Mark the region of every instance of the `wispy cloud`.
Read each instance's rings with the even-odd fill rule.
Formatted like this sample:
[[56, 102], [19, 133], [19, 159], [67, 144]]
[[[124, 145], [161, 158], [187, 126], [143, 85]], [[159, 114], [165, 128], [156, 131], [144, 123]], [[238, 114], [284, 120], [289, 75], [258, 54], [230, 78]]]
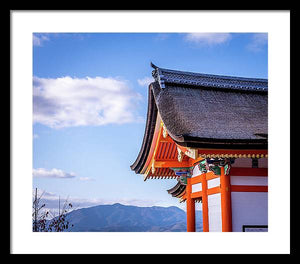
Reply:
[[229, 33], [189, 33], [185, 35], [185, 39], [186, 41], [194, 43], [198, 45], [206, 45], [210, 46], [220, 44], [222, 44], [230, 40], [231, 38], [231, 34]]
[[129, 86], [127, 81], [116, 78], [108, 78], [98, 77], [92, 78], [88, 77], [84, 78], [74, 78], [68, 76], [60, 78], [45, 78], [33, 77], [33, 122], [42, 124], [57, 129], [65, 127], [86, 126], [99, 126], [109, 124], [122, 124], [141, 121], [143, 119], [137, 115], [137, 106], [142, 97], [139, 93], [134, 92]]
[[140, 86], [148, 86], [150, 83], [154, 81], [153, 78], [147, 77], [143, 77], [145, 78], [139, 79], [137, 81]]
[[43, 46], [43, 44], [45, 41], [49, 41], [49, 37], [47, 35], [43, 34], [34, 33], [33, 36], [33, 45], [36, 46]]
[[268, 34], [266, 33], [256, 33], [251, 36], [251, 40], [249, 44], [247, 45], [247, 49], [253, 52], [258, 52], [263, 50], [266, 45], [267, 47], [268, 41]]
[[43, 168], [39, 168], [37, 169], [33, 169], [33, 177], [42, 178], [61, 178], [59, 179], [68, 178], [74, 178], [76, 175], [72, 172], [68, 173], [63, 171], [59, 169], [54, 168], [50, 170], [48, 170]]

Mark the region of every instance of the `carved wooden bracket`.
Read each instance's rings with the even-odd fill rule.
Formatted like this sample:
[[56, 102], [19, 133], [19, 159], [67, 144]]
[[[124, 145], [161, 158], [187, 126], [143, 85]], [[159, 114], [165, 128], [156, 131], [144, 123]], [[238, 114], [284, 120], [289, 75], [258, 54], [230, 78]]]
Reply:
[[221, 175], [221, 167], [224, 167], [224, 171], [225, 175], [228, 175], [231, 167], [231, 164], [234, 163], [234, 158], [216, 158], [218, 159], [207, 158], [199, 163], [198, 166], [199, 170], [203, 173], [205, 173], [208, 171], [214, 171], [212, 172], [216, 175]]

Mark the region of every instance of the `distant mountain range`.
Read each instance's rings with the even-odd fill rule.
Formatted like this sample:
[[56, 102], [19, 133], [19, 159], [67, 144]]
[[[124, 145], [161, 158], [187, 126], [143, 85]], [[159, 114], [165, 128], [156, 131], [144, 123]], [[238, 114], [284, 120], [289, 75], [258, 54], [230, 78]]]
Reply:
[[[186, 212], [179, 208], [174, 206], [168, 207], [158, 207], [160, 206], [146, 207], [130, 206], [117, 203], [112, 205], [101, 205], [85, 208], [75, 210], [67, 214], [66, 219], [75, 226], [69, 227], [68, 232], [186, 232]], [[202, 231], [202, 217], [201, 212], [196, 211], [196, 231]]]

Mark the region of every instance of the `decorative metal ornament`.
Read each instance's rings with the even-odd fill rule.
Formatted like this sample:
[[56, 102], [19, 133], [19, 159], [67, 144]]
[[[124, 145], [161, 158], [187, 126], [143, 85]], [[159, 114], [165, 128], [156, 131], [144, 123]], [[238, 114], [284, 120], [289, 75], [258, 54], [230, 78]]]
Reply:
[[155, 167], [154, 162], [155, 164], [154, 159], [152, 163], [151, 170], [152, 174], [156, 173], [155, 172]]
[[188, 147], [186, 152], [184, 154], [189, 157], [193, 159], [196, 159], [198, 156], [198, 150], [196, 149], [190, 148]]
[[168, 133], [164, 124], [163, 125], [163, 131], [162, 132], [163, 138], [166, 138], [168, 135]]
[[181, 162], [182, 162], [183, 156], [184, 155], [182, 151], [181, 152], [180, 148], [177, 147], [178, 157], [178, 161]]

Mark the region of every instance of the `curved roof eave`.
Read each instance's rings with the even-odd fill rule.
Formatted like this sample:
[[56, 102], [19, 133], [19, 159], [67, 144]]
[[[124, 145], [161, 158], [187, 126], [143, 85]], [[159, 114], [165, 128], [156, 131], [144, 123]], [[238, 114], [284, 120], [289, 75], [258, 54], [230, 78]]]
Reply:
[[134, 163], [130, 166], [132, 170], [133, 170], [137, 173], [139, 173], [142, 169], [144, 164], [145, 164], [150, 148], [154, 133], [156, 120], [157, 116], [158, 110], [155, 103], [154, 98], [151, 87], [152, 87], [152, 82], [148, 87], [148, 104], [147, 117], [144, 135], [142, 145], [139, 153]]

